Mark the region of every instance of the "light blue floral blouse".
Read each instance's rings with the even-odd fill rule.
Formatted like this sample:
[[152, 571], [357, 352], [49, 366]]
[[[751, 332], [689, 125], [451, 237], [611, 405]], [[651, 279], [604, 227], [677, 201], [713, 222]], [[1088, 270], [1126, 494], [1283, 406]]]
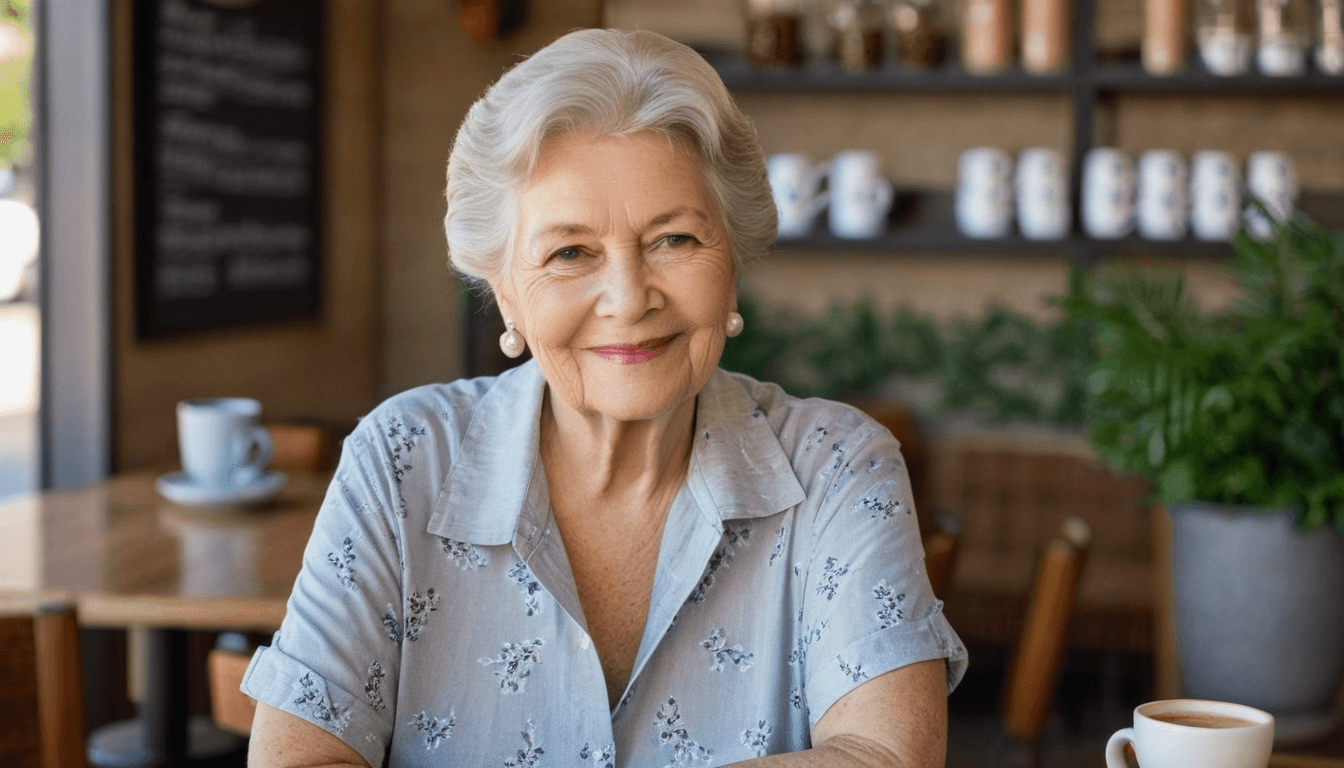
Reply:
[[310, 721], [343, 739], [374, 766], [711, 766], [810, 746], [810, 729], [837, 699], [870, 678], [918, 661], [945, 657], [949, 690], [965, 671], [967, 654], [930, 591], [906, 473], [897, 443], [886, 430], [850, 406], [793, 398], [775, 386], [718, 370], [698, 397], [694, 443], [688, 474], [665, 523], [647, 621], [629, 687], [613, 710], [553, 517], [537, 444], [544, 380], [534, 361], [497, 377], [421, 387], [392, 398], [366, 417], [345, 444], [341, 461], [318, 518], [281, 628], [252, 661], [241, 688], [256, 699]]

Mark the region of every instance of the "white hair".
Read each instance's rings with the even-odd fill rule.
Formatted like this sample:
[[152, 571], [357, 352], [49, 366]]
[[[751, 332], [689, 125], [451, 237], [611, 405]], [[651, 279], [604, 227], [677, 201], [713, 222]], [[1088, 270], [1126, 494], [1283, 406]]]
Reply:
[[447, 169], [447, 211], [444, 222], [451, 266], [482, 291], [508, 268], [516, 225], [517, 194], [534, 170], [544, 140], [563, 132], [590, 131], [600, 135], [627, 135], [646, 130], [659, 131], [684, 145], [698, 157], [708, 185], [722, 213], [736, 271], [769, 250], [776, 236], [776, 213], [755, 128], [734, 102], [714, 70], [690, 48], [653, 32], [586, 29], [567, 34], [509, 70], [470, 109], [455, 139]]

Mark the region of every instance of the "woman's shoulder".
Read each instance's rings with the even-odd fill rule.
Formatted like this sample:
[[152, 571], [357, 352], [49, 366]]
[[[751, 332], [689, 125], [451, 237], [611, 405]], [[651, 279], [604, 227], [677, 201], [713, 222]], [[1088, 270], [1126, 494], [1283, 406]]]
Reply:
[[750, 402], [752, 416], [763, 416], [772, 427], [786, 449], [794, 442], [814, 441], [832, 435], [844, 435], [848, 438], [890, 437], [890, 433], [864, 411], [854, 405], [819, 397], [800, 397], [792, 395], [777, 383], [760, 381], [746, 374], [724, 371], [724, 375], [735, 384]]

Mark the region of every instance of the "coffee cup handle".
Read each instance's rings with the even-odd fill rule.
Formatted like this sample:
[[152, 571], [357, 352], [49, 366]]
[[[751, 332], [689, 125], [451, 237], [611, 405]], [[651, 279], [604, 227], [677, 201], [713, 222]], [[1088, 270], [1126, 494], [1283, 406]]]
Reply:
[[1125, 754], [1124, 748], [1126, 744], [1132, 744], [1134, 740], [1134, 730], [1131, 726], [1117, 731], [1110, 737], [1106, 749], [1106, 758], [1107, 768], [1131, 768]]
[[242, 454], [239, 465], [232, 475], [234, 485], [249, 485], [260, 477], [273, 456], [273, 440], [268, 430], [261, 426], [255, 426], [248, 436], [248, 446]]

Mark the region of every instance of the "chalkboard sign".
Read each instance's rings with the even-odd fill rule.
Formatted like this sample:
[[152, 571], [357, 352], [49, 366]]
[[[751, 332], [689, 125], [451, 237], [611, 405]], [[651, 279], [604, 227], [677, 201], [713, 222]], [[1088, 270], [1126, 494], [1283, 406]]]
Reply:
[[136, 0], [134, 19], [134, 108], [136, 329], [139, 339], [317, 316], [320, 308], [322, 207], [321, 182], [321, 55], [323, 48], [322, 0]]

